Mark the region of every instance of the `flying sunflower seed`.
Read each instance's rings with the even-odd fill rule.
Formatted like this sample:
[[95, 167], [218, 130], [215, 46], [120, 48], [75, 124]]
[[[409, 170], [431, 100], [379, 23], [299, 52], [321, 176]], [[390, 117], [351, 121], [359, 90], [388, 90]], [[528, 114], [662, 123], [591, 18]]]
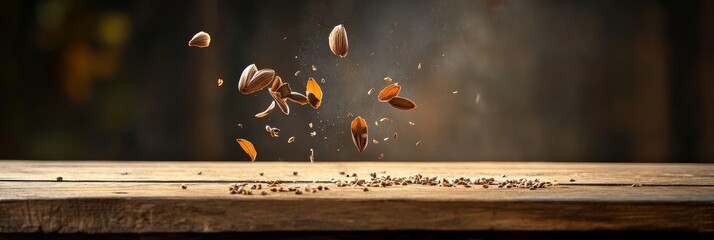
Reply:
[[269, 85], [274, 80], [275, 76], [275, 71], [271, 69], [261, 69], [254, 74], [250, 81], [245, 88], [240, 91], [244, 94], [249, 94], [254, 93], [261, 90]]
[[196, 33], [188, 43], [188, 46], [203, 48], [208, 47], [210, 44], [211, 38], [209, 34], [202, 31]]
[[244, 89], [246, 89], [251, 80], [257, 71], [258, 71], [256, 66], [254, 65], [256, 64], [250, 64], [252, 65], [247, 66], [242, 73], [239, 80], [238, 88], [241, 93], [243, 93]]
[[402, 110], [410, 110], [416, 108], [416, 104], [411, 100], [407, 98], [396, 96], [388, 101], [390, 105], [391, 105], [396, 108]]
[[352, 121], [351, 126], [352, 139], [359, 152], [361, 152], [367, 147], [368, 143], [367, 141], [368, 137], [368, 127], [365, 120], [359, 116]]
[[291, 96], [292, 91], [290, 87], [289, 83], [285, 83], [280, 86], [279, 86], [275, 92], [278, 93], [281, 98], [285, 98], [289, 97], [290, 94]]
[[291, 101], [299, 104], [302, 105], [308, 104], [309, 102], [308, 98], [304, 95], [301, 94], [297, 92], [291, 92], [287, 97], [287, 99]]
[[394, 98], [395, 97], [397, 97], [400, 92], [401, 88], [397, 83], [395, 83], [389, 85], [382, 90], [378, 95], [378, 100], [382, 102], [387, 102]]
[[306, 90], [306, 94], [310, 105], [315, 109], [318, 109], [321, 104], [323, 95], [323, 93], [320, 87], [317, 83], [314, 78], [309, 78], [307, 82]]
[[273, 101], [266, 110], [255, 115], [256, 118], [262, 118], [268, 115], [274, 110], [275, 106], [275, 101]]
[[331, 51], [336, 55], [342, 58], [346, 57], [348, 53], [349, 48], [347, 34], [344, 26], [341, 24], [334, 27], [330, 34], [328, 38]]
[[256, 161], [255, 160], [257, 156], [257, 153], [252, 143], [249, 141], [245, 139], [236, 139], [236, 141], [240, 146], [250, 157], [252, 161]]

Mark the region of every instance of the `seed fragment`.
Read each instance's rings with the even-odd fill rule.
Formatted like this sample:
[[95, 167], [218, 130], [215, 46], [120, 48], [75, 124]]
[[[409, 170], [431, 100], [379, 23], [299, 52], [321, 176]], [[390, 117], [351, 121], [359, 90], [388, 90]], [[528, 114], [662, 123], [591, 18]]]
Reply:
[[370, 190], [366, 187], [364, 188], [363, 189], [364, 192], [368, 192]]
[[388, 136], [387, 138], [386, 136], [383, 140], [383, 142], [385, 142], [389, 140]]
[[372, 89], [368, 90], [367, 94], [370, 95], [374, 92], [374, 88], [370, 88]]
[[372, 140], [373, 144], [379, 144], [379, 142], [375, 139]]
[[261, 190], [261, 195], [268, 195], [268, 192], [264, 190], [262, 192]]
[[453, 91], [452, 94], [457, 94], [459, 92], [457, 91]]
[[418, 143], [417, 141], [415, 145], [418, 146], [420, 145], [421, 140], [418, 141]]
[[287, 99], [291, 101], [299, 104], [302, 105], [308, 104], [309, 102], [308, 98], [304, 95], [300, 93], [296, 92], [291, 92], [287, 97]]
[[398, 134], [396, 133], [398, 132], [394, 132], [393, 137], [395, 139], [396, 139]]
[[237, 125], [239, 128], [243, 128], [243, 124], [239, 123]]
[[387, 118], [382, 118], [378, 121], [382, 122], [386, 122], [391, 121]]
[[378, 100], [382, 102], [387, 102], [396, 97], [397, 97], [400, 92], [401, 88], [397, 83], [395, 83], [389, 85], [382, 90], [378, 95]]
[[317, 69], [315, 65], [312, 65], [311, 67], [312, 71], [317, 71]]
[[295, 141], [295, 137], [293, 136], [289, 138], [288, 141], [289, 144], [294, 142]]
[[416, 125], [414, 124], [416, 123], [414, 123], [410, 121], [409, 120], [409, 124], [412, 126]]
[[385, 82], [390, 83], [394, 80], [390, 77], [385, 77], [384, 80]]
[[311, 147], [310, 152], [310, 160], [312, 164], [314, 161], [314, 151]]
[[188, 46], [203, 48], [208, 47], [210, 44], [211, 39], [209, 34], [202, 31], [196, 33], [188, 43]]
[[376, 122], [375, 120], [375, 126], [378, 126], [379, 125], [377, 120]]
[[573, 179], [568, 180], [571, 182], [575, 182], [577, 180]]
[[411, 100], [407, 98], [397, 96], [393, 98], [392, 98], [388, 101], [390, 105], [391, 105], [396, 108], [402, 110], [410, 110], [416, 108], [416, 104]]
[[187, 189], [187, 186], [184, 184], [182, 184], [181, 187], [183, 189]]
[[218, 87], [221, 87], [222, 86], [224, 82], [222, 78], [221, 80], [220, 77], [217, 82]]
[[274, 101], [279, 108], [285, 115], [289, 115], [289, 107], [286, 102], [285, 99], [282, 98], [278, 92], [275, 92], [269, 91], [271, 96], [273, 97]]
[[255, 161], [257, 154], [257, 153], [252, 143], [249, 141], [245, 139], [239, 139], [241, 138], [237, 139], [236, 140], [236, 141], [240, 146], [250, 157], [252, 161]]
[[309, 128], [313, 128], [313, 123], [311, 122], [308, 124]]
[[259, 173], [260, 176], [264, 176], [264, 173], [262, 172]]
[[63, 181], [63, 177], [60, 176], [56, 178], [56, 181], [60, 182]]
[[320, 87], [317, 83], [314, 78], [309, 78], [307, 82], [306, 90], [306, 94], [308, 99], [309, 104], [315, 109], [319, 108], [321, 104], [323, 93]]
[[384, 159], [384, 155], [382, 152], [378, 158], [378, 160], [383, 160]]
[[368, 127], [365, 120], [361, 116], [357, 116], [351, 123], [351, 128], [352, 138], [353, 142], [357, 148], [358, 152], [362, 152], [368, 144], [367, 140], [368, 138]]
[[299, 70], [294, 73], [294, 74], [296, 77], [299, 76], [300, 72]]
[[342, 58], [346, 57], [348, 53], [349, 48], [348, 44], [348, 40], [345, 27], [341, 24], [334, 27], [330, 34], [328, 38], [331, 51], [336, 55]]
[[419, 71], [422, 67], [422, 65], [420, 62], [417, 67]]
[[294, 170], [293, 175], [297, 176], [299, 174], [297, 173], [299, 172], [295, 171]]
[[480, 94], [477, 94], [476, 96], [475, 103], [478, 104], [480, 100]]

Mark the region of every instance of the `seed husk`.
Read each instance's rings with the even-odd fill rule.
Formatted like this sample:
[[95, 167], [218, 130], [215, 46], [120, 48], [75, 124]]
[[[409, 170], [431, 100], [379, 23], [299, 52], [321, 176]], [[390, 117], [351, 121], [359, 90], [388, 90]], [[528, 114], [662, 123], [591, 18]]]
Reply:
[[257, 156], [257, 153], [252, 143], [249, 141], [245, 139], [239, 139], [236, 139], [236, 141], [240, 146], [250, 157], [252, 161], [256, 161], [255, 160]]
[[411, 100], [407, 98], [396, 96], [388, 101], [390, 105], [391, 105], [396, 108], [402, 110], [410, 110], [416, 108], [416, 104]]
[[410, 122], [412, 121], [407, 122], [412, 126], [416, 125], [414, 124], [416, 123]]
[[255, 74], [258, 70], [255, 64], [251, 64], [244, 69], [239, 80], [238, 88], [241, 93], [243, 93], [243, 91], [248, 85]]
[[351, 126], [352, 139], [359, 152], [361, 152], [367, 147], [368, 143], [367, 138], [368, 140], [368, 127], [366, 122], [360, 115], [352, 121]]
[[277, 89], [283, 85], [283, 81], [282, 81], [281, 77], [276, 75], [275, 79], [274, 79], [272, 84], [270, 90], [274, 92], [279, 90]]
[[383, 122], [387, 122], [390, 120], [387, 118], [382, 118], [378, 121]]
[[60, 176], [56, 178], [56, 181], [60, 182], [63, 181], [63, 177]]
[[251, 94], [261, 90], [271, 84], [275, 77], [275, 71], [271, 69], [261, 69], [254, 74], [250, 81], [245, 87], [244, 89], [238, 89], [244, 94]]
[[243, 128], [243, 124], [239, 123], [237, 125], [239, 128]]
[[309, 78], [307, 82], [306, 90], [306, 94], [308, 99], [309, 104], [315, 109], [319, 108], [321, 104], [323, 93], [320, 87], [317, 83], [314, 78]]
[[294, 75], [294, 76], [298, 77], [296, 76], [299, 76], [300, 72], [299, 70], [295, 72]]
[[334, 27], [330, 34], [328, 38], [330, 48], [333, 53], [338, 56], [342, 58], [346, 57], [348, 53], [349, 48], [348, 44], [348, 40], [346, 30], [342, 24], [341, 24]]
[[286, 102], [282, 97], [281, 99], [280, 93], [276, 92], [269, 91], [274, 100], [274, 102], [285, 115], [289, 115], [289, 107]]
[[208, 47], [210, 44], [211, 38], [209, 34], [202, 31], [196, 33], [188, 43], [188, 46], [202, 48]]
[[374, 92], [374, 88], [370, 88], [372, 89], [368, 90], [367, 94], [370, 95]]
[[217, 81], [218, 88], [219, 87], [221, 87], [222, 86], [224, 82], [222, 78], [221, 80], [220, 77]]
[[289, 138], [288, 141], [289, 144], [294, 142], [295, 141], [295, 137], [293, 136]]
[[457, 94], [459, 92], [457, 91], [453, 91], [452, 94]]
[[389, 85], [382, 90], [378, 95], [378, 100], [382, 102], [387, 102], [394, 98], [395, 97], [397, 97], [400, 92], [401, 88], [397, 83], [395, 83]]
[[375, 139], [372, 140], [373, 144], [379, 144], [379, 141]]
[[300, 93], [296, 92], [291, 92], [287, 97], [287, 99], [291, 101], [299, 104], [302, 105], [308, 104], [309, 102], [308, 98], [304, 95]]
[[390, 83], [394, 80], [390, 77], [385, 77], [384, 80], [385, 82]]
[[299, 174], [297, 173], [299, 172], [295, 171], [294, 170], [293, 175], [297, 176]]
[[290, 87], [289, 83], [285, 83], [278, 87], [278, 88], [275, 92], [279, 93], [281, 98], [286, 98], [290, 96], [292, 91]]
[[273, 101], [266, 110], [255, 115], [256, 118], [262, 118], [268, 115], [274, 110], [275, 106], [275, 101]]

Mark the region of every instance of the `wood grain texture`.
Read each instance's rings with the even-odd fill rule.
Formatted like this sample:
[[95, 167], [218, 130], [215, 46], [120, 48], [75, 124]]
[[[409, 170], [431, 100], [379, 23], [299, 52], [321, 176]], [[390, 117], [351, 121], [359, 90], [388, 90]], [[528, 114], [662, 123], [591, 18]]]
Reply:
[[[644, 230], [653, 231], [674, 230], [714, 232], [714, 165], [700, 164], [613, 164], [569, 163], [390, 163], [378, 162], [332, 163], [242, 162], [74, 162], [0, 161], [0, 232], [68, 232], [99, 233], [283, 231], [402, 230], [471, 230], [523, 231]], [[370, 172], [387, 171], [381, 175], [406, 176], [416, 173], [449, 178], [464, 177], [493, 177], [498, 179], [505, 173], [508, 179], [528, 178], [562, 182], [561, 186], [544, 189], [454, 188], [430, 187], [419, 185], [373, 188], [368, 193], [353, 187], [339, 188], [328, 182], [332, 179], [353, 179], [338, 175], [340, 171], [357, 173], [360, 178], [366, 178]], [[292, 193], [271, 193], [265, 196], [230, 195], [228, 189], [228, 183], [279, 180], [290, 182], [283, 186], [330, 186], [331, 190], [299, 195]], [[647, 187], [629, 187], [634, 183], [642, 183]], [[62, 176], [65, 181], [57, 182], [57, 176]]]

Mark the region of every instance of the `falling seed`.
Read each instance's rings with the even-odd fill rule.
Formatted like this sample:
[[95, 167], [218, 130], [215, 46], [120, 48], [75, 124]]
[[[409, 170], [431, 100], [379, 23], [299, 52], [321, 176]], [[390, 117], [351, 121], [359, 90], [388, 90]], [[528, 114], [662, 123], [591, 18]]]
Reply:
[[273, 98], [274, 102], [285, 115], [289, 115], [289, 107], [286, 102], [285, 99], [282, 98], [278, 92], [269, 91], [270, 94]]
[[[287, 83], [283, 83], [285, 84], [281, 84], [274, 92], [278, 93], [280, 98], [285, 98], [289, 97], [292, 93], [292, 91], [289, 84]], [[272, 87], [271, 90], [272, 92]]]
[[373, 144], [379, 144], [379, 142], [375, 139], [372, 140]]
[[308, 104], [309, 102], [308, 98], [304, 95], [300, 93], [296, 92], [291, 92], [287, 97], [287, 99], [291, 101], [299, 104], [302, 105]]
[[422, 67], [422, 65], [420, 62], [417, 67], [419, 71]]
[[480, 100], [480, 94], [477, 94], [476, 96], [475, 103], [478, 104]]
[[252, 161], [256, 161], [255, 160], [257, 156], [257, 153], [252, 143], [249, 141], [245, 139], [239, 139], [236, 139], [236, 141], [241, 147], [250, 157]]
[[372, 89], [368, 90], [367, 94], [370, 95], [374, 92], [374, 88], [370, 88]]
[[331, 51], [336, 55], [342, 58], [346, 57], [348, 53], [349, 48], [347, 35], [346, 30], [342, 24], [341, 24], [334, 27], [330, 34], [328, 38]]
[[388, 136], [387, 138], [386, 136], [383, 140], [383, 142], [385, 142], [389, 140]]
[[239, 123], [237, 125], [239, 128], [243, 128], [243, 124]]
[[295, 137], [293, 136], [289, 138], [288, 141], [289, 144], [294, 142], [295, 141]]
[[202, 31], [196, 33], [188, 43], [188, 46], [203, 48], [208, 47], [210, 44], [211, 38], [209, 34]]
[[202, 171], [200, 171], [196, 174], [198, 175], [202, 175]]
[[390, 77], [385, 77], [384, 80], [385, 82], [390, 83], [392, 82], [392, 78]]
[[311, 147], [310, 152], [310, 160], [312, 164], [314, 161], [314, 151]]
[[367, 140], [368, 138], [368, 127], [365, 120], [358, 115], [351, 123], [351, 128], [352, 138], [353, 142], [357, 148], [358, 152], [362, 152], [366, 148], [368, 144]]
[[325, 79], [323, 77], [321, 80], [321, 83], [325, 84], [323, 83], [325, 83]]
[[261, 90], [266, 87], [272, 82], [275, 77], [275, 71], [271, 69], [263, 69], [256, 71], [257, 67], [253, 64], [250, 64], [244, 71], [239, 81], [239, 91], [244, 94], [251, 94]]
[[354, 116], [350, 111], [347, 115], [347, 117], [349, 117]]
[[255, 64], [251, 64], [244, 69], [239, 79], [238, 89], [241, 92], [246, 88], [255, 74], [258, 70]]
[[278, 91], [278, 90], [283, 84], [282, 78], [281, 77], [276, 75], [276, 76], [273, 81], [271, 85], [270, 90], [274, 92]]
[[262, 118], [268, 115], [272, 112], [275, 107], [275, 102], [273, 101], [266, 110], [255, 115], [256, 118]]
[[452, 94], [457, 94], [459, 92], [457, 91], [453, 91]]
[[315, 137], [316, 135], [316, 131], [314, 131], [310, 133], [311, 138], [312, 137]]
[[311, 122], [308, 124], [309, 128], [313, 128], [313, 123]]
[[309, 78], [307, 82], [306, 90], [306, 94], [308, 98], [310, 105], [315, 109], [319, 108], [321, 104], [322, 99], [323, 95], [322, 91], [320, 87], [314, 79], [315, 78]]
[[374, 122], [377, 127], [379, 125], [378, 122], [378, 121], [376, 121]]
[[312, 70], [313, 71], [317, 71], [317, 69], [315, 65], [313, 65], [311, 66]]
[[418, 143], [417, 141], [415, 145], [418, 146], [420, 145], [421, 140], [418, 141]]
[[387, 122], [390, 120], [387, 118], [382, 118], [378, 121], [383, 122]]
[[397, 96], [388, 101], [390, 105], [391, 105], [396, 108], [402, 110], [410, 110], [416, 108], [416, 104], [411, 100], [407, 98]]
[[260, 176], [264, 176], [264, 173], [262, 172], [259, 173]]
[[293, 74], [297, 77], [300, 73], [299, 69], [298, 71], [297, 71]]
[[384, 155], [382, 152], [378, 158], [378, 160], [383, 160], [384, 159]]
[[412, 121], [407, 122], [412, 126], [416, 125], [414, 124], [416, 123], [410, 122]]
[[224, 80], [219, 78], [217, 82], [219, 88], [220, 87], [222, 86], [224, 81], [222, 81]]
[[378, 100], [382, 102], [387, 102], [394, 98], [395, 97], [397, 97], [400, 92], [401, 88], [397, 83], [395, 83], [389, 85], [382, 90], [378, 95]]

